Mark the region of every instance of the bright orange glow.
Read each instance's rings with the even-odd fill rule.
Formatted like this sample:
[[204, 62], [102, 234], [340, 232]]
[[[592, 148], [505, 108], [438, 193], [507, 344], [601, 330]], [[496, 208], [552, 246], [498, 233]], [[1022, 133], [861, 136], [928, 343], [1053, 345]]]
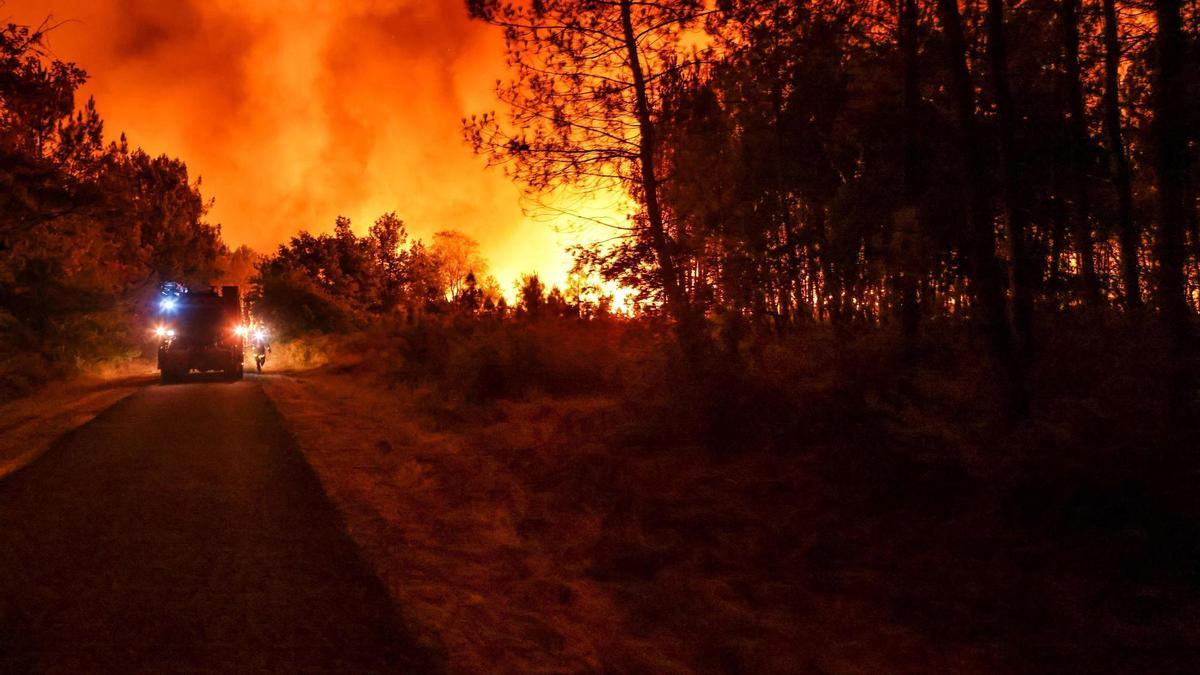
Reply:
[[48, 39], [56, 56], [79, 63], [92, 75], [82, 94], [95, 96], [111, 140], [125, 130], [132, 144], [185, 159], [207, 197], [216, 198], [209, 220], [221, 223], [226, 241], [268, 252], [298, 230], [331, 231], [338, 213], [351, 217], [360, 235], [379, 214], [395, 210], [415, 235], [428, 241], [435, 231], [455, 228], [478, 240], [494, 274], [506, 289], [523, 272], [537, 272], [548, 285], [563, 284], [572, 262], [563, 247], [580, 241], [581, 234], [565, 232], [573, 218], [524, 215], [518, 189], [497, 170], [487, 170], [461, 138], [460, 118], [495, 109], [494, 82], [506, 77], [501, 32], [467, 18], [464, 0], [347, 0], [343, 2], [303, 2], [288, 0], [33, 0], [4, 5], [12, 20], [37, 25], [48, 15], [65, 22]]

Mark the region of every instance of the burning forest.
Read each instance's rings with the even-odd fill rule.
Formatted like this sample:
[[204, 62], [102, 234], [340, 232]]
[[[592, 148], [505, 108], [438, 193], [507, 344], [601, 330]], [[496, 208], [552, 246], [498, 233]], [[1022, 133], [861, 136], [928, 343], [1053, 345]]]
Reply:
[[8, 2], [0, 43], [0, 664], [4, 672], [243, 672], [1162, 673], [1200, 670], [1200, 512], [1192, 495], [1200, 467], [1200, 219], [1200, 11], [1176, 0], [920, 1], [585, 0], [277, 3]]

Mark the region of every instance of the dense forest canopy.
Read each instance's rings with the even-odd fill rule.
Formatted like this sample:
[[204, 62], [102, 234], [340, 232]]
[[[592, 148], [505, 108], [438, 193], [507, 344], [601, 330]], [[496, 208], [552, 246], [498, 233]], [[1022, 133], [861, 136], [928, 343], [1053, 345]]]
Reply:
[[[579, 264], [656, 297], [688, 334], [706, 330], [696, 317], [716, 319], [735, 343], [747, 329], [791, 331], [817, 321], [854, 329], [896, 328], [912, 348], [924, 325], [967, 318], [980, 325], [1014, 414], [1025, 415], [1025, 372], [1037, 353], [1039, 324], [1067, 312], [1136, 312], [1147, 303], [1161, 315], [1172, 335], [1180, 378], [1191, 380], [1194, 315], [1200, 299], [1194, 150], [1200, 130], [1198, 40], [1195, 4], [1068, 0], [841, 2], [647, 2], [639, 0], [546, 0], [529, 4], [471, 0], [473, 14], [503, 29], [515, 77], [497, 89], [503, 110], [466, 121], [466, 134], [478, 149], [534, 193], [561, 185], [613, 181], [631, 193], [642, 207], [618, 246], [582, 250]], [[708, 41], [682, 39], [699, 27]], [[1195, 396], [1181, 379], [1177, 396]]]

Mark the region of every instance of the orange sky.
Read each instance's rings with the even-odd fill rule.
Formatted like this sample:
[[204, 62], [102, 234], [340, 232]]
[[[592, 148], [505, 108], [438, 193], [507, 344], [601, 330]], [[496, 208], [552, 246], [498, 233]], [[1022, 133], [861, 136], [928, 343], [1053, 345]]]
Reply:
[[501, 36], [495, 29], [469, 20], [462, 0], [10, 0], [0, 12], [15, 21], [36, 24], [48, 15], [66, 23], [51, 33], [50, 46], [57, 57], [79, 63], [92, 76], [83, 94], [95, 96], [110, 139], [125, 131], [133, 145], [180, 157], [203, 179], [203, 192], [216, 200], [209, 220], [221, 223], [227, 243], [268, 251], [298, 230], [330, 231], [336, 214], [351, 216], [360, 234], [379, 213], [396, 210], [414, 235], [426, 238], [439, 229], [458, 229], [478, 239], [494, 273], [506, 287], [522, 272], [537, 271], [551, 281], [561, 281], [571, 263], [562, 247], [573, 240], [544, 219], [523, 216], [518, 189], [497, 170], [488, 170], [461, 139], [460, 118], [495, 108], [492, 90], [496, 79], [506, 77]]

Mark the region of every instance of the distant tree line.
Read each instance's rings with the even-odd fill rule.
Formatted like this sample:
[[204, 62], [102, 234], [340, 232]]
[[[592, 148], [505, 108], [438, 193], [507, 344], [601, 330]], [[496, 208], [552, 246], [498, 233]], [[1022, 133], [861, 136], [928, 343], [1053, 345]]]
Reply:
[[1176, 0], [1032, 0], [1025, 2], [939, 0], [762, 2], [751, 0], [544, 0], [530, 4], [467, 0], [473, 15], [503, 28], [515, 77], [496, 91], [507, 112], [466, 119], [465, 134], [480, 152], [535, 194], [567, 187], [619, 185], [641, 206], [615, 244], [581, 250], [579, 264], [636, 288], [673, 319], [684, 345], [702, 351], [716, 317], [734, 342], [748, 330], [793, 331], [813, 322], [898, 329], [910, 358], [929, 323], [949, 318], [970, 319], [982, 329], [1012, 414], [1025, 415], [1028, 366], [1036, 356], [1040, 325], [1063, 312], [1156, 312], [1172, 338], [1174, 408], [1180, 415], [1195, 398], [1195, 314], [1200, 297], [1195, 148], [1200, 129], [1200, 12]]
[[206, 203], [183, 161], [130, 148], [124, 137], [106, 143], [103, 122], [92, 100], [77, 107], [76, 95], [87, 76], [79, 67], [51, 56], [45, 46], [46, 29], [10, 24], [0, 27], [0, 377], [0, 395], [23, 384], [3, 378], [41, 379], [48, 370], [68, 370], [86, 361], [127, 354], [142, 341], [139, 324], [131, 321], [162, 279], [201, 284], [216, 279], [231, 262], [245, 266], [249, 251], [227, 252], [217, 226], [205, 222]]
[[608, 312], [611, 300], [593, 300], [583, 285], [571, 285], [569, 297], [556, 287], [547, 289], [535, 273], [523, 276], [517, 289], [515, 305], [511, 307], [496, 279], [488, 273], [488, 262], [480, 255], [479, 244], [467, 235], [451, 230], [436, 232], [428, 246], [422, 241], [410, 239], [406, 226], [393, 212], [379, 217], [364, 236], [354, 234], [349, 218], [338, 217], [332, 234], [313, 235], [304, 230], [258, 264], [250, 297], [255, 317], [289, 336], [313, 332], [342, 332], [379, 323], [415, 324], [447, 317], [506, 317], [550, 314], [581, 317]]

